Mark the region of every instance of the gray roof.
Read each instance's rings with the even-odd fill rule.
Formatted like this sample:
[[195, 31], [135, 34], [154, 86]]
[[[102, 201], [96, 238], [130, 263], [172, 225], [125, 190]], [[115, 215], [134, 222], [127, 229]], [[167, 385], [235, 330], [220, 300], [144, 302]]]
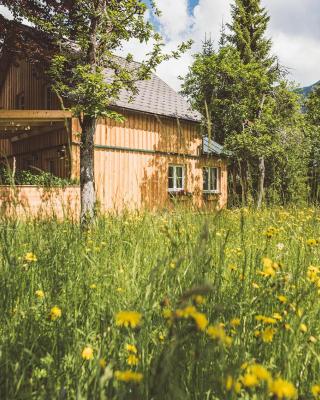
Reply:
[[118, 99], [113, 102], [114, 106], [137, 111], [185, 120], [199, 122], [201, 121], [201, 114], [192, 110], [186, 100], [156, 75], [152, 74], [151, 79], [142, 81], [138, 81], [136, 85], [138, 92], [130, 101], [132, 94], [125, 90], [122, 90]]

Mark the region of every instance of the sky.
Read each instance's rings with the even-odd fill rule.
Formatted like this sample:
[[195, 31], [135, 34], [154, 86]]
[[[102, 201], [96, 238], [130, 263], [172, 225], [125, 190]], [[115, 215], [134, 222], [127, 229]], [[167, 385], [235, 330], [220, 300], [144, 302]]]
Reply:
[[[267, 10], [271, 18], [267, 35], [273, 42], [273, 53], [278, 56], [282, 65], [289, 70], [289, 79], [302, 86], [308, 86], [320, 80], [320, 0], [262, 0], [262, 4]], [[156, 0], [157, 6], [162, 12], [162, 16], [156, 25], [166, 40], [166, 50], [170, 51], [176, 48], [178, 44], [191, 38], [194, 42], [192, 49], [178, 60], [173, 60], [163, 63], [157, 70], [158, 75], [173, 87], [179, 89], [180, 83], [177, 76], [184, 76], [192, 62], [192, 54], [200, 50], [205, 36], [210, 37], [217, 43], [221, 25], [230, 21], [230, 5], [233, 0]], [[146, 46], [141, 46], [134, 42], [125, 44], [123, 54], [130, 50], [138, 61], [143, 58], [147, 50]]]
[[[320, 80], [320, 0], [262, 0], [262, 4], [267, 10], [271, 18], [267, 36], [273, 40], [273, 53], [278, 56], [282, 65], [287, 68], [290, 74], [289, 78], [302, 86], [308, 86]], [[165, 51], [175, 50], [181, 42], [192, 38], [194, 42], [192, 49], [185, 54], [178, 60], [172, 60], [165, 62], [158, 67], [157, 74], [175, 89], [179, 90], [180, 86], [179, 76], [184, 76], [192, 62], [192, 54], [200, 50], [203, 41], [206, 35], [217, 42], [222, 22], [227, 23], [230, 19], [230, 5], [233, 0], [156, 0], [157, 6], [162, 12], [162, 16], [156, 23], [157, 28], [163, 36], [166, 42]], [[152, 45], [141, 45], [135, 41], [127, 42], [119, 53], [124, 55], [128, 52], [132, 53], [137, 61], [141, 61]], [[7, 12], [0, 6], [0, 13]], [[150, 19], [150, 13], [145, 17]]]

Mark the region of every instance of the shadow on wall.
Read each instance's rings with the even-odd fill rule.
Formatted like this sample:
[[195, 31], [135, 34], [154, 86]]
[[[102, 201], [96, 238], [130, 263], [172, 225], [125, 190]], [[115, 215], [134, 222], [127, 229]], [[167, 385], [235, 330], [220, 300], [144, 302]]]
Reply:
[[[143, 207], [150, 210], [161, 209], [169, 209], [177, 206], [177, 205], [189, 208], [198, 208], [202, 206], [202, 171], [198, 158], [194, 158], [199, 154], [201, 143], [198, 128], [195, 124], [182, 122], [178, 120], [162, 120], [158, 117], [155, 117], [155, 124], [159, 136], [157, 143], [152, 150], [159, 152], [152, 156], [148, 164], [144, 169], [143, 178], [140, 185], [141, 201]], [[168, 169], [170, 164], [185, 165], [185, 191], [192, 195], [171, 196], [168, 191]]]

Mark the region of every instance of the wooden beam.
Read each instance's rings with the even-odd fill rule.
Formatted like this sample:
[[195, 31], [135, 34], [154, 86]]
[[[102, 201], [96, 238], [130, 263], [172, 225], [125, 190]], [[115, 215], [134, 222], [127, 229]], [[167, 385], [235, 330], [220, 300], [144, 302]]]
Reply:
[[0, 121], [3, 120], [16, 121], [20, 120], [25, 121], [29, 121], [36, 120], [45, 122], [56, 121], [61, 121], [72, 117], [72, 113], [70, 111], [52, 110], [0, 110]]
[[14, 137], [15, 137], [19, 138], [17, 140], [27, 139], [33, 137], [44, 134], [53, 132], [57, 132], [57, 129], [63, 129], [63, 127], [56, 127], [58, 126], [53, 127], [47, 126], [45, 125], [35, 130], [22, 130], [20, 129], [16, 130], [12, 130], [4, 132], [0, 130], [0, 139], [6, 139], [10, 140]]
[[27, 128], [28, 130], [31, 129], [38, 127], [47, 126], [53, 127], [58, 126], [62, 126], [64, 125], [62, 120], [56, 121], [46, 121], [40, 120], [42, 121], [34, 120], [30, 121], [22, 120], [17, 121], [17, 120], [9, 122], [10, 121], [2, 120], [0, 118], [0, 131], [3, 131], [13, 129], [17, 129], [15, 128], [22, 129]]

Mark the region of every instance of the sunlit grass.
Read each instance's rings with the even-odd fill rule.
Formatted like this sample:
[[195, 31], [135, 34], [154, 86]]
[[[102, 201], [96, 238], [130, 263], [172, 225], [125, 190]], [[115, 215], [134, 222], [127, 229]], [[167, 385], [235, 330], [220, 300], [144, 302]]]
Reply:
[[130, 214], [120, 217], [101, 218], [87, 235], [81, 235], [79, 227], [68, 222], [34, 220], [27, 222], [1, 221], [0, 330], [0, 398], [7, 399], [219, 399], [238, 399], [297, 398], [315, 398], [320, 382], [320, 213], [314, 209], [273, 209], [259, 212], [243, 209], [208, 215], [182, 212], [171, 214]]

